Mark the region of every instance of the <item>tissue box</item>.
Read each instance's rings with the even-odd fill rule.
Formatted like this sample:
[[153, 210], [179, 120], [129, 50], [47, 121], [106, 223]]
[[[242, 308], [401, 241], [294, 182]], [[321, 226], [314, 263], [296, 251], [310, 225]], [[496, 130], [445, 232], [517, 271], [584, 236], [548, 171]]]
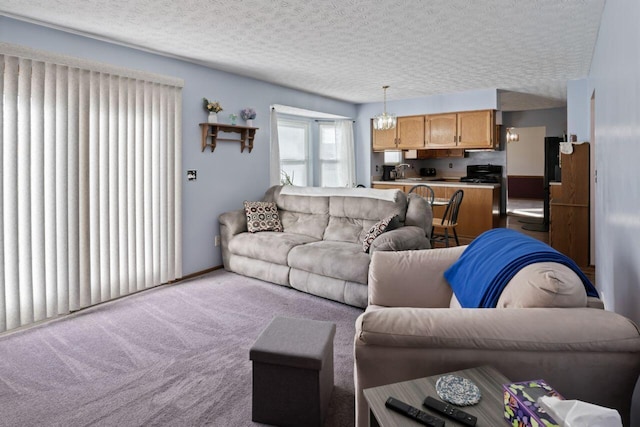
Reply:
[[533, 380], [524, 382], [512, 383], [503, 385], [504, 397], [504, 416], [512, 426], [523, 427], [547, 427], [560, 426], [555, 420], [538, 405], [537, 399], [542, 396], [553, 396], [563, 400], [564, 398], [543, 380]]

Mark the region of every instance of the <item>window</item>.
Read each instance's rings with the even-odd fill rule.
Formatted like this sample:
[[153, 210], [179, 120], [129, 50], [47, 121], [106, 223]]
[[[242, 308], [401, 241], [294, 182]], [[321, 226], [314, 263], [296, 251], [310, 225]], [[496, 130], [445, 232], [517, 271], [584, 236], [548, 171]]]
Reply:
[[335, 187], [339, 186], [339, 179], [338, 168], [339, 164], [338, 157], [338, 150], [336, 142], [336, 127], [334, 123], [319, 123], [319, 180], [320, 186], [327, 187]]
[[309, 122], [301, 120], [278, 120], [278, 135], [280, 147], [280, 164], [284, 179], [284, 175], [288, 176], [295, 185], [303, 186], [312, 185], [312, 169], [309, 160], [310, 147], [309, 128]]
[[270, 181], [272, 185], [279, 183], [291, 183], [298, 186], [355, 187], [355, 161], [353, 131], [353, 121], [340, 116], [283, 106], [276, 106], [287, 113], [278, 112], [273, 108], [271, 114], [271, 136]]

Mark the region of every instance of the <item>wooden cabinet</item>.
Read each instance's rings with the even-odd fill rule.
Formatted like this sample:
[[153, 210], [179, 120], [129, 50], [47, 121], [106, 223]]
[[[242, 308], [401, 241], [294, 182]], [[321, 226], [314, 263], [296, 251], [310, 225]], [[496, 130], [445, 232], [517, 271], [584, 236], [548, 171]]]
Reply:
[[401, 150], [422, 149], [425, 147], [424, 138], [424, 129], [425, 123], [423, 114], [419, 116], [407, 116], [398, 118], [396, 128], [388, 130], [376, 130], [372, 128], [372, 145], [373, 151], [396, 150]]
[[[386, 130], [379, 130], [371, 129], [373, 151], [396, 150], [430, 150], [453, 149], [457, 150], [472, 149], [487, 149], [496, 148], [499, 143], [499, 132], [496, 128], [495, 121], [495, 112], [490, 110], [398, 117], [396, 129]], [[437, 157], [457, 156], [440, 152]], [[430, 157], [417, 157], [421, 158], [432, 158]]]
[[494, 148], [494, 116], [493, 111], [487, 110], [485, 111], [475, 111], [458, 113], [457, 122], [457, 146], [463, 148]]
[[562, 178], [561, 185], [551, 185], [549, 245], [573, 259], [579, 267], [585, 267], [589, 266], [589, 243], [590, 223], [589, 210], [590, 154], [588, 142], [578, 145], [574, 145], [572, 154], [561, 154]]
[[494, 114], [493, 110], [483, 110], [479, 111], [475, 111], [433, 115], [427, 116], [425, 120], [425, 144], [426, 148], [447, 148], [470, 149], [475, 148], [479, 149], [488, 148], [495, 148], [497, 144]]
[[420, 149], [425, 147], [425, 141], [424, 137], [425, 133], [425, 117], [422, 115], [418, 116], [410, 116], [398, 118], [397, 127], [397, 149]]
[[382, 130], [375, 130], [371, 125], [372, 139], [372, 145], [373, 151], [396, 150], [396, 129]]
[[464, 157], [464, 149], [446, 149], [427, 149], [414, 151], [415, 155], [412, 157], [405, 153], [405, 159], [432, 159], [439, 158], [460, 157]]
[[451, 147], [456, 147], [457, 143], [457, 114], [455, 113], [431, 115], [426, 117], [425, 136], [425, 146], [428, 148]]

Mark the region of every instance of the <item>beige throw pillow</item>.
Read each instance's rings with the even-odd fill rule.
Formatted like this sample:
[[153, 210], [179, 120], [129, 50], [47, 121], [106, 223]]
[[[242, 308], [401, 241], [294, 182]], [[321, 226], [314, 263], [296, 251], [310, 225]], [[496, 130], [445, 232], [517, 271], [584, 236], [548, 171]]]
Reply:
[[[503, 291], [497, 303], [497, 308], [520, 308], [543, 307], [587, 307], [587, 295], [583, 284], [578, 275], [569, 268], [561, 264], [553, 262], [541, 262], [528, 265], [523, 268], [512, 278]], [[450, 308], [461, 308], [460, 304], [454, 294], [450, 303]]]

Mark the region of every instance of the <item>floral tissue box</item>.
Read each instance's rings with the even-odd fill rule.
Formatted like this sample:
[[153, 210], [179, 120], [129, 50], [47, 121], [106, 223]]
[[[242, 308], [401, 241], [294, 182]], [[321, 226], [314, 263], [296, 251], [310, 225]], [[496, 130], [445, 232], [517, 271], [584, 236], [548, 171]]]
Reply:
[[504, 416], [512, 427], [549, 427], [560, 426], [557, 422], [537, 404], [537, 399], [542, 396], [552, 396], [561, 399], [565, 399], [543, 380], [534, 380], [508, 384], [503, 384], [504, 396], [504, 405], [505, 409]]

